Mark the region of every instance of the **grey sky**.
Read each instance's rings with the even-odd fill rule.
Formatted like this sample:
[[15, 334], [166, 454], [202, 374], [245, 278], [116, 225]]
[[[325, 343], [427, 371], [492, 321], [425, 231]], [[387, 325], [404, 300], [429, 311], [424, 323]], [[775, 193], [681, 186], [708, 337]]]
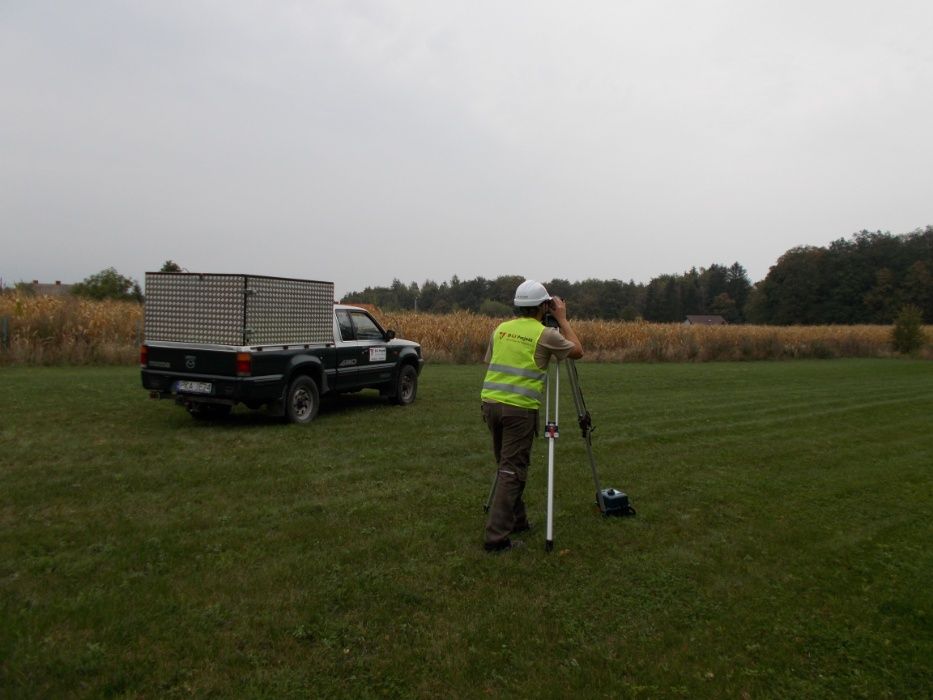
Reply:
[[538, 278], [647, 280], [656, 275], [738, 260], [756, 282], [787, 248], [803, 244], [821, 245], [863, 229], [903, 233], [933, 222], [933, 3], [928, 0], [542, 2], [462, 1], [249, 2], [238, 0], [160, 2], [0, 0], [0, 275], [7, 284], [27, 279], [77, 281], [109, 265], [137, 279], [169, 258], [195, 271], [255, 273], [334, 280], [338, 294], [370, 285], [517, 274]]

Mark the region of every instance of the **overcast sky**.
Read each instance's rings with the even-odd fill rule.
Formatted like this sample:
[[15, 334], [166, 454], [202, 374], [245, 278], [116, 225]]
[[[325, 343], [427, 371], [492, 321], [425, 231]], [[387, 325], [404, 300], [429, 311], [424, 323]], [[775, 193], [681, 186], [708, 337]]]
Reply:
[[307, 1], [186, 0], [174, 2], [0, 0], [0, 276], [7, 285], [23, 280], [75, 282], [110, 265], [138, 280], [170, 258], [191, 271], [250, 273], [333, 280], [338, 295], [367, 286], [516, 274], [537, 278], [649, 280], [656, 275], [739, 261], [757, 282], [789, 247], [825, 244], [863, 229], [904, 233], [933, 223], [933, 4], [930, 0], [640, 0], [545, 2], [403, 0]]

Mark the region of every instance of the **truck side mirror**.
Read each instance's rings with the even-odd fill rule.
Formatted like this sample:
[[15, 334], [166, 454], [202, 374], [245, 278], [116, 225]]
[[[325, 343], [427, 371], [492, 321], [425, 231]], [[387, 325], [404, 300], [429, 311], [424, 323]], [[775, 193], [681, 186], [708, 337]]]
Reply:
[[394, 330], [390, 329], [386, 331], [385, 330], [385, 335], [386, 341], [390, 341], [394, 339], [396, 337], [396, 333]]

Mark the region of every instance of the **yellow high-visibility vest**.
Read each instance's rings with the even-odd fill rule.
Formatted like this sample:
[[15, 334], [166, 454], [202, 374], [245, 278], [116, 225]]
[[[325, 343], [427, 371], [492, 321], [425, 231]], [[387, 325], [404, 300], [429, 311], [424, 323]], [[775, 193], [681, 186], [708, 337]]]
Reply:
[[545, 326], [538, 320], [529, 317], [510, 320], [499, 325], [494, 334], [491, 359], [485, 378], [481, 395], [482, 399], [529, 409], [538, 409], [544, 394], [546, 373], [537, 366], [534, 359], [535, 349]]

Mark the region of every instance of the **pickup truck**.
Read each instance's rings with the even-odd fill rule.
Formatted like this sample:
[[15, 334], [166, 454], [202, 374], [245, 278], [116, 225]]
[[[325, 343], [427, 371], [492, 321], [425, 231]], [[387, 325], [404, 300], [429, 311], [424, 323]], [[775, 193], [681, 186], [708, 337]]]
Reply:
[[238, 402], [252, 409], [266, 408], [273, 414], [299, 424], [310, 423], [317, 415], [323, 395], [374, 389], [394, 403], [404, 405], [414, 402], [423, 361], [420, 344], [395, 337], [395, 331], [384, 329], [366, 309], [333, 303], [333, 283], [251, 275], [146, 273], [145, 337], [140, 354], [142, 384], [154, 399], [172, 399], [196, 418], [215, 418], [227, 415]]

